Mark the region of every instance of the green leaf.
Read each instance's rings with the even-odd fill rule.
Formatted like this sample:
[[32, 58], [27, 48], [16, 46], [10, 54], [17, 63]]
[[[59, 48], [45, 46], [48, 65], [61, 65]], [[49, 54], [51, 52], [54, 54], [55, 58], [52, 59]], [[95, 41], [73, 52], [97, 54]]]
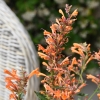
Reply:
[[40, 93], [35, 91], [36, 95], [38, 96], [40, 100], [49, 100], [45, 97], [47, 96], [44, 96], [44, 95]]
[[84, 93], [79, 93], [78, 95], [78, 99], [76, 100], [83, 100], [83, 98], [84, 98], [89, 95]]
[[78, 96], [82, 96], [83, 97], [89, 95], [84, 93], [79, 93]]
[[18, 100], [22, 100], [24, 96], [25, 95], [21, 92], [20, 94], [19, 92], [18, 99]]

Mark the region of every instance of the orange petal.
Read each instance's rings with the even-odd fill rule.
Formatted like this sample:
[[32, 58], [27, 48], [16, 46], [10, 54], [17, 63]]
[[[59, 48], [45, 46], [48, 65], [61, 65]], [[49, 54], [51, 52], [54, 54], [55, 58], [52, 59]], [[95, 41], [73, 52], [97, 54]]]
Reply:
[[39, 69], [38, 68], [34, 70], [29, 74], [28, 79], [29, 79], [34, 75], [41, 76], [39, 75], [43, 76], [47, 76], [44, 74], [39, 72]]
[[65, 65], [69, 64], [69, 60], [67, 56], [60, 64], [61, 65]]
[[42, 58], [46, 60], [49, 60], [49, 56], [46, 55], [46, 54], [39, 52], [38, 51], [38, 55]]
[[64, 17], [64, 14], [62, 10], [60, 9], [59, 8], [59, 13], [61, 13]]
[[5, 73], [9, 75], [13, 76], [11, 72], [5, 69], [4, 72]]
[[38, 47], [39, 52], [41, 49], [44, 53], [45, 52], [45, 48], [39, 44]]
[[13, 81], [8, 80], [7, 83], [6, 88], [11, 88], [16, 91], [18, 89], [17, 85], [12, 82]]
[[44, 35], [50, 36], [51, 33], [45, 30], [44, 31]]
[[75, 17], [79, 14], [78, 13], [77, 9], [75, 10], [74, 11], [71, 15], [71, 17]]
[[13, 92], [13, 94], [10, 94], [10, 99], [13, 100], [11, 99], [17, 100], [16, 96]]
[[16, 74], [16, 70], [12, 69], [12, 73], [9, 71], [5, 69], [4, 72], [5, 73], [11, 76], [17, 80], [19, 81], [20, 79]]
[[45, 89], [50, 92], [53, 93], [54, 92], [52, 88], [47, 84], [44, 84]]

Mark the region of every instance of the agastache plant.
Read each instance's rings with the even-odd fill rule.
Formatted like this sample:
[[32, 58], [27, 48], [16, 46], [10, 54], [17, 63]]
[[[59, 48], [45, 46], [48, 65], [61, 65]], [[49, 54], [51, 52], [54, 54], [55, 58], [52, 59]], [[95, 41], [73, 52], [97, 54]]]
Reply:
[[20, 76], [17, 75], [17, 71], [14, 69], [13, 68], [11, 72], [5, 69], [4, 72], [4, 73], [8, 75], [8, 77], [7, 75], [5, 79], [6, 83], [6, 88], [10, 90], [11, 92], [10, 96], [9, 97], [10, 100], [23, 100], [26, 93], [26, 88], [28, 80], [34, 75], [41, 76], [39, 75], [44, 76], [46, 75], [44, 74], [39, 72], [39, 71], [38, 67], [37, 69], [33, 70], [28, 76], [25, 71], [22, 69], [20, 73]]
[[[68, 57], [65, 57], [64, 59], [64, 55], [62, 53], [63, 50], [65, 49], [64, 46], [68, 41], [68, 39], [67, 35], [72, 29], [72, 25], [75, 20], [76, 20], [75, 17], [76, 17], [78, 13], [77, 9], [72, 13], [70, 14], [71, 5], [70, 7], [67, 3], [66, 6], [65, 10], [68, 16], [67, 19], [65, 16], [62, 10], [60, 8], [59, 12], [62, 16], [61, 18], [57, 19], [56, 18], [56, 23], [54, 23], [50, 26], [51, 30], [51, 32], [44, 30], [44, 36], [46, 36], [45, 41], [46, 39], [47, 46], [45, 49], [42, 45], [38, 45], [38, 50], [42, 52], [38, 52], [39, 56], [45, 60], [47, 61], [43, 62], [43, 65], [46, 66], [46, 69], [49, 73], [49, 75], [44, 78], [45, 79], [41, 81], [44, 85], [45, 91], [41, 91], [41, 94], [42, 92], [44, 96], [45, 95], [48, 100], [73, 100], [75, 95], [85, 86], [86, 86], [86, 84], [83, 80], [82, 76], [79, 71], [78, 73], [79, 64], [81, 68], [81, 62], [77, 61], [75, 57], [70, 61]], [[77, 80], [74, 73], [71, 72], [77, 72], [77, 74], [80, 74], [80, 80]], [[77, 67], [74, 67], [74, 65], [77, 65]], [[74, 46], [72, 49], [74, 50]]]
[[[75, 18], [78, 14], [78, 13], [77, 9], [70, 13], [70, 10], [72, 6], [70, 6], [67, 4], [66, 3], [65, 11], [67, 15], [67, 19], [65, 16], [62, 10], [60, 8], [59, 13], [61, 14], [61, 18], [56, 19], [56, 22], [54, 23], [50, 26], [51, 32], [49, 32], [45, 30], [44, 31], [43, 33], [47, 44], [47, 47], [45, 48], [41, 45], [39, 43], [38, 48], [38, 55], [45, 60], [41, 63], [45, 66], [48, 73], [47, 75], [44, 74], [38, 71], [40, 70], [36, 69], [34, 70], [28, 75], [26, 75], [24, 71], [23, 76], [25, 77], [20, 77], [16, 74], [16, 70], [13, 69], [11, 74], [8, 70], [3, 71], [11, 76], [10, 77], [6, 77], [6, 87], [13, 93], [11, 94], [10, 95], [10, 99], [17, 100], [22, 100], [26, 92], [25, 88], [27, 85], [28, 80], [34, 75], [41, 76], [45, 77], [44, 78], [41, 82], [43, 84], [44, 88], [44, 90], [40, 90], [39, 94], [37, 91], [36, 93], [40, 99], [41, 100], [74, 100], [75, 95], [76, 95], [81, 92], [81, 89], [85, 87], [87, 85], [85, 79], [84, 81], [83, 74], [84, 72], [87, 67], [88, 63], [92, 60], [97, 60], [99, 64], [100, 58], [100, 51], [92, 53], [90, 49], [90, 44], [84, 43], [73, 43], [73, 46], [71, 47], [71, 51], [79, 55], [79, 57], [75, 57], [71, 58], [69, 57], [65, 57], [62, 53], [65, 49], [64, 45], [68, 42], [68, 36], [67, 36], [73, 28], [72, 25], [75, 22], [76, 18]], [[90, 74], [85, 76], [88, 78], [86, 79], [91, 79], [96, 85], [97, 83], [97, 88], [94, 92], [90, 97], [84, 97], [84, 100], [91, 100], [91, 99], [96, 92], [98, 97], [100, 100], [100, 93], [98, 92], [100, 88], [100, 75], [94, 76]], [[14, 82], [12, 81], [13, 79], [14, 81]]]

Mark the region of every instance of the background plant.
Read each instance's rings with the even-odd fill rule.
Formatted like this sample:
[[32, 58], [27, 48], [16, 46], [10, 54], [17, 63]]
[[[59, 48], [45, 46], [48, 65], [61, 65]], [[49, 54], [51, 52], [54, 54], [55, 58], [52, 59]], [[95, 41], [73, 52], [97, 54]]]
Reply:
[[[100, 30], [99, 25], [100, 27], [100, 15], [99, 13], [100, 9], [100, 5], [99, 0], [78, 0], [74, 1], [68, 0], [52, 0], [52, 3], [51, 0], [41, 0], [43, 1], [37, 0], [26, 0], [28, 1], [20, 0], [6, 0], [6, 1], [8, 5], [16, 14], [20, 19], [26, 28], [29, 32], [30, 35], [32, 39], [35, 44], [36, 48], [37, 46], [37, 44], [41, 42], [45, 47], [45, 44], [41, 28], [44, 28], [48, 30], [50, 29], [47, 26], [51, 25], [52, 21], [53, 23], [55, 19], [55, 17], [59, 17], [59, 15], [57, 12], [57, 11], [59, 8], [63, 9], [64, 5], [67, 3], [74, 6], [73, 7], [72, 10], [76, 8], [78, 8], [79, 14], [78, 18], [77, 16], [78, 21], [74, 24], [74, 28], [69, 35], [70, 38], [71, 36], [71, 40], [68, 44], [67, 42], [66, 48], [71, 46], [73, 42], [82, 42], [86, 41], [86, 42], [91, 44], [92, 45], [92, 49], [95, 50], [99, 48], [100, 46], [100, 33], [99, 35]], [[66, 49], [64, 52], [65, 55], [69, 55], [71, 53], [69, 49]], [[95, 64], [93, 63], [91, 64], [89, 64], [88, 68], [92, 68]]]
[[[45, 60], [47, 60], [46, 61], [42, 63], [45, 67], [46, 65], [46, 70], [48, 71], [48, 75], [41, 81], [43, 83], [45, 90], [40, 92], [40, 94], [42, 94], [45, 96], [46, 100], [74, 100], [74, 96], [78, 93], [80, 93], [82, 88], [85, 86], [86, 86], [86, 82], [83, 77], [83, 74], [87, 67], [88, 63], [92, 60], [97, 59], [95, 60], [100, 61], [100, 56], [99, 52], [92, 53], [90, 48], [90, 44], [84, 43], [73, 43], [73, 46], [71, 47], [71, 51], [79, 55], [79, 57], [74, 57], [70, 59], [70, 57], [66, 57], [64, 60], [64, 54], [63, 56], [62, 52], [64, 49], [64, 43], [65, 45], [68, 41], [68, 37], [67, 36], [72, 29], [72, 23], [77, 19], [73, 18], [76, 17], [78, 13], [76, 8], [72, 13], [71, 15], [70, 12], [69, 12], [72, 6], [69, 6], [67, 3], [65, 9], [68, 17], [66, 18], [62, 10], [60, 9], [59, 11], [62, 15], [62, 17], [58, 19], [56, 19], [56, 23], [54, 23], [50, 26], [51, 30], [51, 32], [44, 30], [44, 34], [47, 45], [47, 47], [46, 48], [42, 47], [44, 46], [38, 45], [38, 50], [42, 52], [38, 52], [39, 56]], [[100, 83], [99, 78], [97, 78], [94, 76], [90, 74], [91, 75], [87, 75], [87, 79], [92, 79], [93, 82], [97, 84], [97, 88], [90, 97], [86, 98], [85, 96], [84, 100], [91, 100], [95, 93], [97, 93], [100, 87], [99, 84]], [[78, 77], [77, 79], [75, 76], [76, 74]], [[99, 97], [99, 93], [97, 96]]]

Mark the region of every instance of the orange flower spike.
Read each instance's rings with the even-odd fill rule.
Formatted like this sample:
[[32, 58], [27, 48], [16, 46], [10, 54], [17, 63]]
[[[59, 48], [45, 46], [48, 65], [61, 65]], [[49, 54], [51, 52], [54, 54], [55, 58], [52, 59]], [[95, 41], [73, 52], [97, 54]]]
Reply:
[[38, 68], [34, 70], [29, 74], [28, 79], [30, 79], [33, 75], [42, 76], [47, 76], [44, 74], [39, 72], [39, 69]]

